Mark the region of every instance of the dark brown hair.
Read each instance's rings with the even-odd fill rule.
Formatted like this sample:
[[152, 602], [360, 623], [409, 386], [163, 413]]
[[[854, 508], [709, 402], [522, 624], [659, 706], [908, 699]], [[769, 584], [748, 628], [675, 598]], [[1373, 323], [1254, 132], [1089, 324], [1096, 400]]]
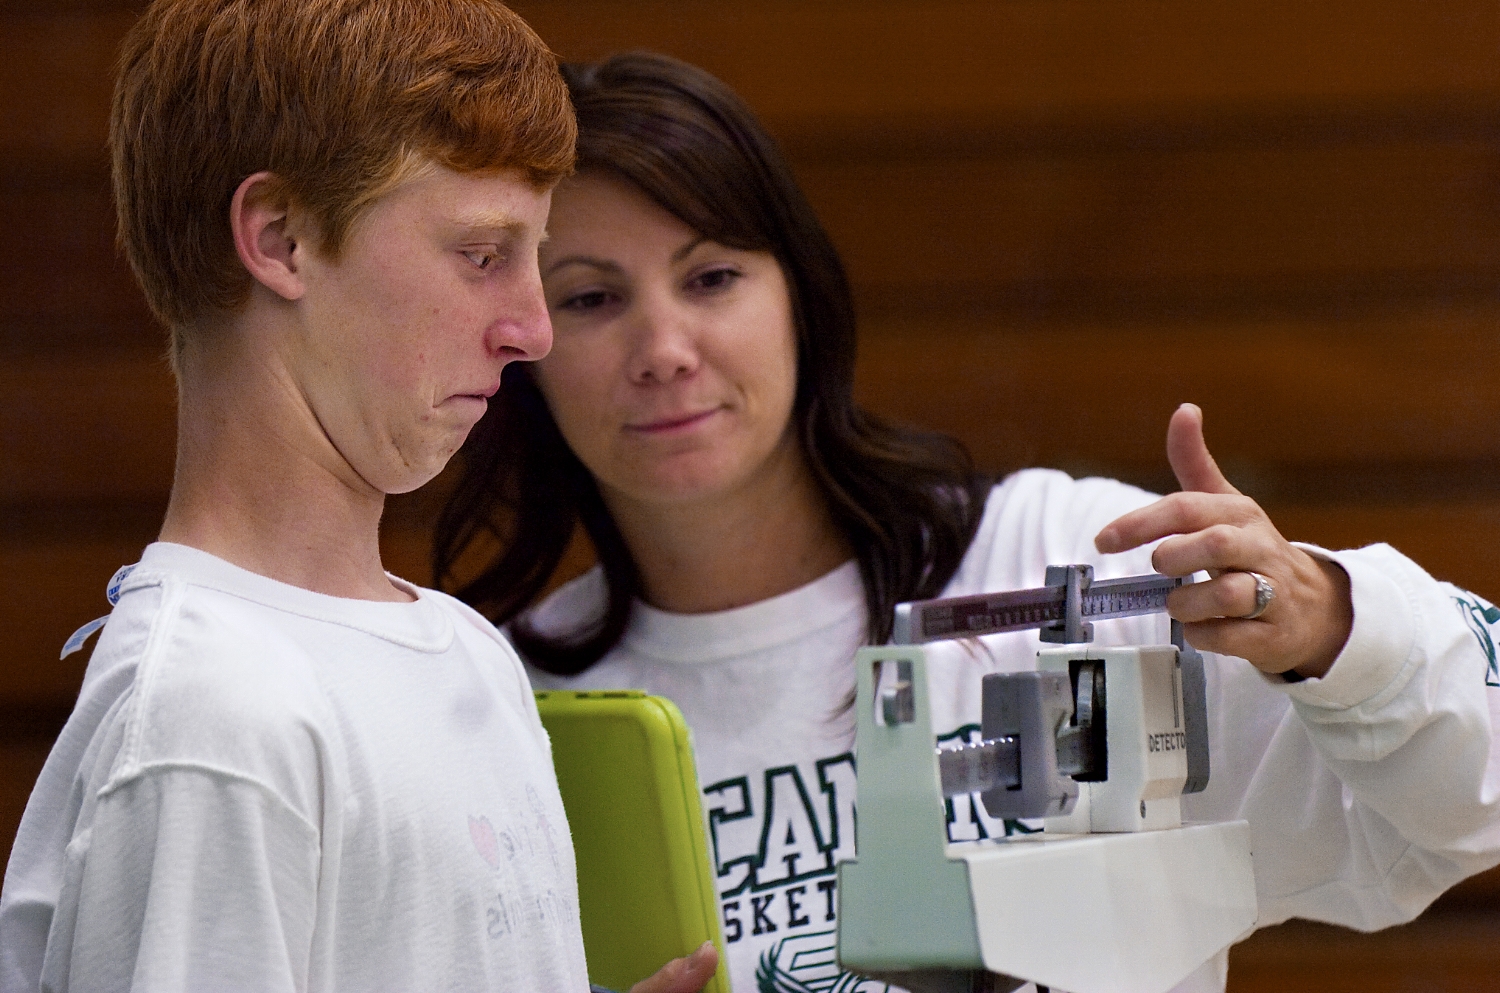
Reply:
[[175, 350], [182, 327], [211, 312], [231, 311], [243, 302], [252, 282], [234, 250], [229, 220], [230, 199], [243, 179], [263, 169], [275, 174], [281, 194], [321, 225], [319, 250], [336, 259], [350, 226], [367, 207], [414, 169], [433, 162], [463, 172], [514, 169], [541, 188], [550, 185], [572, 168], [575, 128], [568, 95], [552, 53], [518, 15], [493, 0], [155, 0], [124, 39], [109, 129], [120, 242], [155, 314], [172, 329]]
[[[988, 487], [959, 443], [945, 436], [895, 427], [860, 409], [852, 398], [856, 342], [854, 305], [841, 261], [778, 149], [740, 98], [710, 74], [665, 56], [632, 52], [599, 64], [563, 66], [579, 122], [578, 167], [618, 175], [701, 235], [730, 247], [771, 252], [786, 275], [798, 338], [798, 378], [793, 414], [801, 446], [831, 511], [857, 556], [865, 590], [870, 641], [888, 640], [896, 602], [936, 596], [957, 568], [977, 528]], [[510, 622], [513, 641], [529, 662], [548, 672], [569, 676], [586, 670], [619, 642], [641, 585], [635, 565], [588, 471], [567, 446], [526, 366], [516, 362], [506, 368], [501, 391], [462, 451], [463, 475], [437, 524], [433, 571], [440, 586], [453, 586], [456, 562], [469, 549], [498, 538], [502, 550], [477, 577], [454, 592], [498, 623]], [[533, 629], [520, 615], [543, 591], [580, 522], [595, 547], [609, 592], [605, 613], [582, 629], [551, 638]]]

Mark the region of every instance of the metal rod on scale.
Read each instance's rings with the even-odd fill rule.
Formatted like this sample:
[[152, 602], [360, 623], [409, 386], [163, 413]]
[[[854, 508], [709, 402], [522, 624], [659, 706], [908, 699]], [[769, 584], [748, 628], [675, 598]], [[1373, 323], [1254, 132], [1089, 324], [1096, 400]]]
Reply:
[[[1156, 574], [1095, 581], [1089, 565], [1048, 566], [1047, 585], [1038, 588], [905, 603], [897, 605], [892, 643], [909, 644], [1040, 628], [1044, 642], [1079, 643], [1092, 641], [1091, 621], [1164, 612], [1167, 595], [1184, 580]], [[1069, 610], [1071, 598], [1076, 606]]]

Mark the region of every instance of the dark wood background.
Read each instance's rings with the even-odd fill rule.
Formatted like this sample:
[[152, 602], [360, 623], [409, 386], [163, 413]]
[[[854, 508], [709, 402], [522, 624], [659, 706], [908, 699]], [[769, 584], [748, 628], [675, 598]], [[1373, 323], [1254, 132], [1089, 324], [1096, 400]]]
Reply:
[[[632, 46], [666, 51], [708, 67], [744, 94], [779, 138], [847, 260], [864, 321], [858, 388], [873, 409], [960, 435], [991, 469], [1044, 464], [1170, 488], [1161, 442], [1168, 414], [1183, 399], [1204, 406], [1210, 444], [1234, 482], [1264, 503], [1288, 536], [1340, 547], [1386, 539], [1444, 578], [1500, 598], [1500, 107], [1500, 5], [1479, 0], [1037, 0], [979, 3], [774, 0], [755, 4], [535, 0], [516, 6], [564, 57], [587, 59]], [[0, 570], [0, 841], [7, 850], [33, 777], [75, 694], [87, 653], [56, 659], [71, 630], [105, 611], [104, 582], [154, 536], [171, 478], [175, 410], [163, 342], [114, 246], [104, 149], [112, 60], [138, 3], [101, 0], [0, 1]], [[1414, 925], [1371, 937], [1296, 924], [1263, 932], [1236, 951], [1231, 990], [1490, 990], [1500, 986], [1500, 876], [1470, 881]], [[428, 528], [443, 480], [390, 506], [384, 541], [392, 570], [424, 582]]]

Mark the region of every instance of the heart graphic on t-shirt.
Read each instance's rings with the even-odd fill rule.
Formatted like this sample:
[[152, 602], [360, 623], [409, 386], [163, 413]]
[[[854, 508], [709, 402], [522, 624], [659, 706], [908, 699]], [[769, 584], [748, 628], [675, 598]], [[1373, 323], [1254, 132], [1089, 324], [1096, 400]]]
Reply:
[[476, 818], [469, 815], [468, 822], [471, 839], [478, 854], [493, 868], [499, 869], [500, 864], [499, 848], [495, 831], [487, 817]]

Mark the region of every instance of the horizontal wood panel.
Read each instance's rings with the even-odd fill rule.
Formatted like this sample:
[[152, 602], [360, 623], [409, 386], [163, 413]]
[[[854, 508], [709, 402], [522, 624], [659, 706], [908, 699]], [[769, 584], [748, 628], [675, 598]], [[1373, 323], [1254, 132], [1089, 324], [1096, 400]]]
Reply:
[[1500, 909], [1500, 866], [1464, 880], [1439, 899], [1438, 909], [1472, 909], [1484, 907]]
[[127, 263], [115, 246], [115, 218], [107, 181], [102, 174], [89, 174], [76, 180], [68, 178], [59, 187], [40, 184], [14, 185], [0, 189], [0, 253], [0, 270], [8, 274], [6, 294], [0, 295], [0, 324], [40, 325], [90, 323], [118, 325], [124, 322], [143, 329], [152, 327], [144, 299]]
[[[1217, 108], [1410, 105], [1414, 99], [1431, 114], [1500, 104], [1500, 68], [1492, 55], [1500, 43], [1500, 10], [1475, 0], [1300, 3], [1287, 0], [1205, 4], [1179, 0], [1032, 0], [1006, 3], [776, 2], [730, 6], [708, 0], [643, 3], [545, 0], [516, 7], [565, 58], [593, 58], [630, 47], [663, 50], [703, 65], [735, 85], [784, 137], [815, 144], [875, 121], [930, 133], [933, 121], [949, 118], [983, 129], [985, 122], [1106, 120], [1124, 114], [1156, 118]], [[41, 3], [7, 14], [0, 37], [0, 159], [97, 158], [106, 129], [113, 60], [135, 3]]]
[[175, 386], [165, 359], [154, 353], [110, 352], [83, 352], [11, 358], [0, 366], [0, 503], [75, 502], [108, 502], [162, 500], [171, 484], [176, 435]]
[[60, 160], [95, 160], [103, 157], [108, 128], [108, 116], [120, 41], [137, 16], [133, 10], [88, 11], [74, 9], [48, 16], [40, 11], [25, 16], [7, 10], [0, 33], [0, 157], [9, 162], [45, 163]]
[[659, 49], [710, 68], [740, 90], [761, 113], [793, 130], [839, 117], [926, 118], [976, 113], [1022, 118], [1210, 104], [1371, 102], [1399, 94], [1493, 94], [1500, 85], [1500, 67], [1492, 55], [1500, 43], [1500, 11], [1480, 3], [1345, 2], [1310, 4], [1277, 0], [1231, 3], [1047, 0], [999, 3], [844, 2], [807, 4], [795, 0], [728, 6], [710, 1], [644, 3], [523, 0], [514, 6], [566, 58], [594, 58], [626, 48]]
[[1500, 283], [1500, 143], [1456, 142], [1450, 144], [1261, 150], [1188, 150], [1100, 155], [924, 159], [799, 164], [798, 175], [840, 250], [861, 298], [879, 304], [905, 299], [983, 306], [1029, 291], [1039, 308], [1087, 309], [1090, 300], [1145, 294], [1167, 299], [1220, 295], [1272, 299], [1325, 286], [1324, 297], [1379, 299], [1414, 289], [1463, 286], [1477, 270], [1491, 286]]
[[1500, 931], [1500, 907], [1486, 910], [1429, 912], [1410, 924], [1369, 934], [1297, 920], [1261, 930], [1231, 950], [1227, 993], [1436, 993], [1489, 993], [1496, 988], [1496, 976], [1500, 974], [1500, 945], [1494, 938]]
[[1500, 493], [1492, 500], [1448, 503], [1423, 503], [1400, 505], [1316, 505], [1268, 503], [1267, 512], [1284, 536], [1332, 549], [1355, 548], [1379, 542], [1391, 544], [1437, 577], [1473, 591], [1493, 602], [1500, 602], [1500, 560], [1493, 551], [1500, 546]]
[[[1500, 139], [1416, 145], [1218, 151], [1185, 149], [1088, 155], [888, 158], [854, 162], [801, 162], [797, 167], [806, 191], [844, 255], [857, 296], [868, 309], [923, 305], [1004, 308], [1021, 313], [1130, 313], [1217, 302], [1242, 309], [1270, 302], [1374, 301], [1500, 293], [1500, 143]], [[0, 298], [0, 325], [26, 329], [5, 334], [15, 341], [52, 322], [61, 326], [57, 342], [85, 340], [90, 327], [123, 328], [130, 341], [160, 340], [127, 265], [114, 246], [114, 218], [102, 175], [75, 183], [0, 192], [0, 229], [26, 235], [0, 239], [0, 267], [14, 276], [14, 290]]]
[[863, 337], [857, 373], [858, 394], [873, 410], [956, 435], [970, 445], [980, 463], [994, 468], [1038, 464], [1099, 468], [1127, 476], [1149, 474], [1162, 464], [1165, 422], [1178, 403], [1191, 400], [1204, 407], [1209, 446], [1229, 464], [1296, 466], [1316, 475], [1321, 463], [1465, 461], [1500, 457], [1499, 351], [1492, 344], [1497, 315], [1490, 307], [1386, 316], [1226, 320], [1209, 326], [1195, 321], [1006, 326], [983, 315], [871, 320]]

